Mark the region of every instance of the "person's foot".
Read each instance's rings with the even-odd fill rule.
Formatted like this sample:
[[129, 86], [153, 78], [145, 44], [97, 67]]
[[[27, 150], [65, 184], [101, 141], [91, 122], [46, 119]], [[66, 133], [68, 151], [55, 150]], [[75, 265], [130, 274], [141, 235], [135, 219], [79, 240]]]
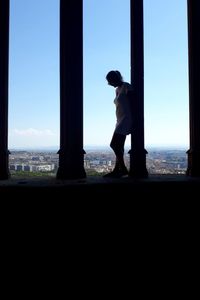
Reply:
[[102, 176], [105, 178], [114, 178], [116, 176], [117, 172], [111, 171], [111, 172], [104, 175]]
[[124, 176], [128, 175], [128, 171], [125, 167], [123, 170], [113, 170], [113, 171], [109, 173], [104, 175], [103, 177], [106, 178], [120, 178]]

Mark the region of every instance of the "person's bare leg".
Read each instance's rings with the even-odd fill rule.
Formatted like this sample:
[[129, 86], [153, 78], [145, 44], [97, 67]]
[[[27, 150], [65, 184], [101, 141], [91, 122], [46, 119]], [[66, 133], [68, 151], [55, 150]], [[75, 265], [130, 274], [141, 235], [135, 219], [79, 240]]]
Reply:
[[115, 166], [112, 172], [105, 175], [103, 176], [106, 177], [114, 177], [118, 178], [128, 174], [128, 171], [125, 165], [124, 160], [124, 145], [126, 137], [125, 135], [117, 134], [119, 133], [114, 133], [111, 141], [110, 146], [113, 150], [116, 156], [116, 159]]
[[125, 165], [124, 158], [124, 154], [119, 154], [118, 152], [117, 156], [118, 166], [118, 170], [123, 171], [127, 171], [127, 169]]
[[120, 167], [120, 164], [117, 157], [116, 156], [115, 165], [113, 169], [113, 172], [119, 171]]

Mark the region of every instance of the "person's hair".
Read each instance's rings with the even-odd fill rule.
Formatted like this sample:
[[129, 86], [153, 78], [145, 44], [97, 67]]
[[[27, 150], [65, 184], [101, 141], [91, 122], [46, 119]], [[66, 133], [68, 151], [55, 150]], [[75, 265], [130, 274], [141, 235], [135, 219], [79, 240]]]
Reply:
[[113, 71], [115, 70], [113, 70], [109, 72], [108, 73], [106, 76], [107, 81], [109, 82], [114, 80], [115, 81], [119, 81], [119, 82], [123, 81], [123, 79], [121, 73], [117, 70]]

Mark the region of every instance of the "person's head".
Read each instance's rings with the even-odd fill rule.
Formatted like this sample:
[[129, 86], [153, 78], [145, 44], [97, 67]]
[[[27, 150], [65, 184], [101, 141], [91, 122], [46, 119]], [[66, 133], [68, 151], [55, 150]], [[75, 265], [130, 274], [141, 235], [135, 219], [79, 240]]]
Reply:
[[106, 75], [106, 79], [107, 79], [109, 85], [111, 85], [115, 87], [122, 85], [123, 81], [123, 80], [122, 76], [120, 72], [116, 70], [116, 71], [113, 70], [107, 73], [109, 74]]

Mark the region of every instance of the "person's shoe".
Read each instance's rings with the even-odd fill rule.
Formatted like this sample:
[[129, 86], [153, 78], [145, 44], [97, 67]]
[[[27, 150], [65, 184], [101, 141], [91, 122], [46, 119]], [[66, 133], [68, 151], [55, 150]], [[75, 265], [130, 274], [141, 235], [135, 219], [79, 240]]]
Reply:
[[115, 178], [116, 174], [120, 171], [111, 171], [111, 172], [104, 175], [102, 176], [105, 178]]
[[122, 170], [115, 170], [103, 176], [105, 178], [120, 178], [124, 176], [128, 175], [128, 171], [126, 168]]
[[124, 176], [128, 175], [129, 172], [128, 171], [125, 167], [124, 169], [120, 170], [116, 173], [116, 177], [114, 178], [120, 178]]

